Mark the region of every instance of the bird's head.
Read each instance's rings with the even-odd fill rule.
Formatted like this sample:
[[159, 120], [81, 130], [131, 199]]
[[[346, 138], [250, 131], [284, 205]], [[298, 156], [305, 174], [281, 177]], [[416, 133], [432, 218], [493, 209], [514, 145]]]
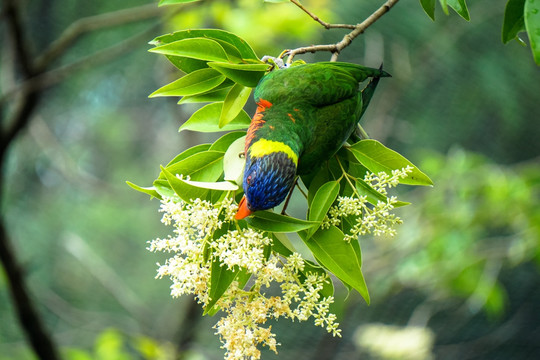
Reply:
[[[239, 209], [236, 215], [236, 219], [242, 219], [249, 215], [255, 211], [273, 208], [283, 202], [294, 183], [296, 175], [297, 161], [297, 155], [287, 146], [281, 143], [277, 144], [267, 144], [275, 142], [264, 140], [267, 143], [259, 144], [263, 140], [258, 140], [248, 151], [246, 155], [246, 164], [244, 172], [243, 187], [245, 194], [239, 205]], [[261, 145], [273, 145], [269, 148], [282, 149], [275, 151], [261, 151]]]

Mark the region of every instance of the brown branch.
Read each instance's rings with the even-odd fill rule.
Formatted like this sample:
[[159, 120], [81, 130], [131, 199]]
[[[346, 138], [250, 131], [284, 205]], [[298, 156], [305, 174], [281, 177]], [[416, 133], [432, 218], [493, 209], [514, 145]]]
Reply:
[[[23, 273], [8, 235], [2, 216], [0, 214], [0, 261], [5, 271], [7, 281], [15, 310], [18, 318], [27, 338], [37, 357], [41, 359], [55, 360], [60, 359], [58, 349], [43, 323], [42, 319], [26, 286]], [[20, 20], [20, 14], [17, 0], [5, 0], [4, 4], [3, 13], [7, 23], [8, 33], [14, 50], [13, 63], [20, 65], [20, 70], [25, 78], [31, 77], [37, 74], [36, 70], [31, 63], [23, 26]], [[17, 104], [12, 114], [13, 124], [6, 133], [0, 128], [0, 172], [3, 168], [6, 154], [9, 145], [15, 137], [28, 123], [32, 113], [38, 105], [39, 97], [38, 93], [31, 93], [24, 97]], [[0, 192], [3, 188], [3, 172], [0, 178]], [[4, 112], [0, 110], [0, 117]]]
[[[289, 50], [283, 54], [288, 55], [287, 64], [291, 64], [294, 56], [310, 52], [311, 53], [322, 51], [328, 51], [332, 53], [331, 61], [336, 61], [339, 54], [344, 48], [350, 45], [352, 41], [391, 9], [399, 0], [387, 0], [385, 3], [361, 23], [354, 25], [352, 31], [344, 36], [342, 40], [335, 44], [319, 45], [315, 45], [297, 48], [292, 50]], [[326, 27], [324, 22], [322, 22], [308, 11], [304, 10], [310, 16]], [[289, 0], [296, 4], [297, 0]]]
[[154, 3], [127, 9], [125, 9], [98, 15], [81, 18], [75, 21], [65, 29], [63, 33], [49, 46], [41, 56], [36, 59], [35, 68], [42, 70], [46, 68], [56, 59], [60, 56], [82, 35], [86, 33], [106, 28], [112, 27], [144, 20], [158, 16], [164, 13], [166, 7], [157, 7]]
[[79, 71], [110, 61], [131, 50], [151, 35], [160, 24], [156, 24], [143, 31], [107, 48], [97, 51], [92, 54], [74, 61], [74, 62], [40, 74], [24, 81], [12, 89], [0, 96], [0, 105], [8, 102], [12, 99], [21, 94], [28, 94], [46, 89], [63, 81], [70, 76]]
[[22, 326], [38, 358], [45, 360], [53, 360], [60, 359], [57, 349], [46, 330], [41, 320], [41, 318], [30, 296], [23, 277], [23, 271], [15, 260], [16, 258], [2, 220], [0, 218], [0, 259], [3, 265], [5, 271], [14, 305], [17, 310], [17, 315]]
[[[33, 57], [26, 42], [28, 36], [20, 19], [21, 4], [16, 0], [4, 0], [1, 12], [2, 19], [6, 19], [6, 26], [9, 43], [13, 50], [12, 62], [14, 73], [19, 71], [23, 83], [2, 100], [14, 98], [13, 104], [9, 104], [10, 109], [0, 109], [0, 116], [4, 118], [1, 123], [8, 125], [0, 128], [0, 173], [5, 163], [7, 150], [17, 136], [29, 123], [39, 103], [44, 85], [50, 85], [63, 79], [74, 71], [88, 65], [80, 61], [51, 72], [47, 72], [52, 62], [64, 53], [83, 33], [105, 27], [137, 21], [161, 14], [161, 9], [153, 11], [150, 6], [87, 18], [77, 21], [62, 34], [37, 61], [33, 62]], [[18, 260], [3, 219], [0, 213], [0, 261], [4, 269], [15, 311], [26, 336], [38, 359], [55, 360], [60, 359], [59, 351], [43, 322], [34, 300], [25, 282], [23, 269]], [[100, 62], [109, 60], [132, 48], [141, 41], [140, 34], [123, 42], [119, 46], [109, 48], [95, 54], [94, 61]], [[0, 178], [0, 201], [2, 194], [4, 175], [2, 171]], [[7, 104], [0, 100], [0, 107]]]
[[339, 28], [354, 29], [356, 25], [346, 24], [331, 24], [324, 21], [317, 16], [306, 8], [296, 0], [289, 0], [312, 18], [323, 26], [327, 29], [335, 28]]

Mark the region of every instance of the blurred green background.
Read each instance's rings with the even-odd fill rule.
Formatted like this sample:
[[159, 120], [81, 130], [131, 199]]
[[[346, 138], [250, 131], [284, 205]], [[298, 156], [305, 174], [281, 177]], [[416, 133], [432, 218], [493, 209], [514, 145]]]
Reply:
[[[435, 23], [425, 15], [417, 1], [402, 1], [341, 53], [340, 60], [377, 67], [384, 61], [384, 68], [394, 76], [382, 81], [363, 122], [368, 134], [409, 158], [434, 180], [434, 188], [398, 189], [400, 198], [413, 204], [397, 211], [404, 221], [395, 238], [361, 238], [366, 278], [373, 303], [368, 307], [358, 295], [337, 287], [335, 309], [345, 336], [336, 340], [310, 323], [275, 323], [280, 355], [264, 351], [262, 359], [537, 359], [540, 354], [540, 140], [540, 69], [534, 63], [529, 49], [514, 42], [504, 46], [499, 39], [505, 0], [483, 0], [470, 3], [471, 23], [437, 10]], [[208, 1], [158, 9], [155, 1], [25, 0], [19, 3], [23, 27], [30, 52], [36, 58], [73, 23], [87, 17], [79, 35], [50, 66], [48, 87], [39, 92], [41, 97], [28, 126], [10, 148], [3, 170], [1, 211], [33, 297], [44, 320], [66, 359], [222, 359], [223, 352], [212, 328], [217, 319], [204, 316], [190, 298], [171, 299], [168, 280], [154, 280], [156, 265], [164, 257], [146, 251], [146, 241], [166, 235], [171, 230], [160, 224], [159, 203], [128, 188], [126, 180], [149, 186], [162, 165], [181, 151], [196, 144], [215, 140], [220, 134], [177, 133], [177, 129], [197, 107], [190, 105], [178, 106], [172, 98], [147, 99], [149, 93], [180, 75], [163, 57], [148, 53], [148, 41], [161, 34], [188, 28], [215, 27], [229, 30], [246, 39], [259, 55], [277, 55], [284, 49], [339, 41], [346, 31], [324, 29], [291, 4], [270, 4], [252, 0]], [[4, 273], [0, 277], [0, 359], [34, 359], [13, 310]], [[303, 3], [328, 22], [358, 23], [382, 4], [378, 0], [307, 0]], [[11, 33], [2, 17], [0, 64], [1, 105], [10, 108], [14, 90], [21, 83], [14, 71]], [[328, 53], [302, 55], [307, 62], [329, 60]], [[2, 127], [10, 113], [4, 109]]]

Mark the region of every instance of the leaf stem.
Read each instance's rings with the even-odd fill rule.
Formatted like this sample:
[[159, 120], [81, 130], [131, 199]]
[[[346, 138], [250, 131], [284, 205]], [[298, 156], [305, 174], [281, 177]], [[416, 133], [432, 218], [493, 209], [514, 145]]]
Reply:
[[357, 179], [353, 177], [346, 172], [340, 161], [338, 156], [336, 156], [336, 158], [337, 162], [341, 169], [344, 177], [351, 187], [351, 188], [358, 198], [360, 198], [360, 194], [358, 192], [356, 188], [352, 183], [350, 179], [351, 177], [355, 179], [355, 180]]

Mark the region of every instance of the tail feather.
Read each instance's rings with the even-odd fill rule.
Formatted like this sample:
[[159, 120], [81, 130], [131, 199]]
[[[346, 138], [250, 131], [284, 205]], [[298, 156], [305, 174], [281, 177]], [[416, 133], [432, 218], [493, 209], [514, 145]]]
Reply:
[[369, 104], [381, 77], [392, 76], [382, 70], [382, 63], [380, 67], [379, 66], [379, 70], [380, 72], [385, 75], [377, 76], [373, 77], [362, 91], [361, 93], [362, 97], [362, 109], [359, 116], [358, 120], [359, 122], [365, 112]]

